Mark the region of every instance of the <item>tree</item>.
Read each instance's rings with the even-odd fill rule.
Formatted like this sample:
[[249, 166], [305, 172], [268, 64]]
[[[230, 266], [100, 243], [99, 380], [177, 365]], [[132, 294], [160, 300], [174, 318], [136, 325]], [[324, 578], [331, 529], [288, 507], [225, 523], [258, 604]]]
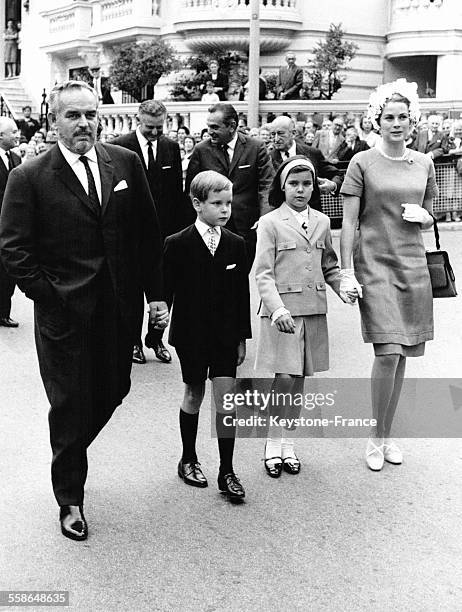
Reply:
[[326, 35], [325, 41], [319, 41], [311, 51], [313, 58], [309, 60], [307, 73], [310, 81], [308, 88], [308, 96], [312, 98], [323, 99], [331, 99], [334, 94], [341, 88], [345, 76], [341, 76], [337, 73], [346, 67], [347, 64], [354, 58], [359, 47], [356, 43], [343, 40], [344, 34], [340, 23], [338, 25], [331, 23], [329, 30]]
[[111, 83], [130, 94], [140, 103], [142, 99], [152, 98], [154, 94], [154, 88], [161, 76], [179, 68], [181, 64], [175, 55], [173, 47], [168, 43], [160, 40], [136, 44], [130, 43], [120, 46], [115, 55], [111, 69]]

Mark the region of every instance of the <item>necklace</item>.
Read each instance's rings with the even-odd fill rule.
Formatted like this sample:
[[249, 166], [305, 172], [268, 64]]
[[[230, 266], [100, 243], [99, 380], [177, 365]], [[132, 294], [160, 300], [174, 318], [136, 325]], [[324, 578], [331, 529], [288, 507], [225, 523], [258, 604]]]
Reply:
[[408, 149], [405, 148], [405, 149], [404, 153], [400, 156], [396, 157], [387, 155], [380, 146], [376, 146], [376, 148], [381, 155], [387, 159], [394, 161], [407, 161], [409, 153]]

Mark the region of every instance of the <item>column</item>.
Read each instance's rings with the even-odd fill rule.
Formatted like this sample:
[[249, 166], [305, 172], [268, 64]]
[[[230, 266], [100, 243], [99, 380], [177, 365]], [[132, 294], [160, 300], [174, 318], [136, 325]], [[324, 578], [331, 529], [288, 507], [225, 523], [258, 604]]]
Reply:
[[436, 97], [444, 99], [462, 99], [462, 81], [459, 77], [462, 73], [462, 54], [456, 54], [452, 55], [443, 55], [438, 57], [437, 62], [436, 91]]

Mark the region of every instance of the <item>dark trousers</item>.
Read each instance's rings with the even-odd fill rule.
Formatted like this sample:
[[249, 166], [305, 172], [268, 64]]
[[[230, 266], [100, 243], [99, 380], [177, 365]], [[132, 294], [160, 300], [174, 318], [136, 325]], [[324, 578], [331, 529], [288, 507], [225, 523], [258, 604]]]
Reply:
[[133, 340], [133, 335], [119, 315], [108, 274], [104, 272], [100, 277], [98, 301], [94, 312], [88, 321], [75, 320], [62, 306], [35, 305], [35, 333], [40, 372], [51, 407], [49, 414], [50, 440], [53, 454], [51, 471], [54, 494], [59, 505], [79, 505], [83, 503], [84, 489], [87, 473], [87, 448], [106, 424], [114, 411], [129, 391]]
[[0, 259], [0, 318], [10, 317], [11, 307], [11, 299], [15, 289], [15, 282], [10, 278], [5, 269]]

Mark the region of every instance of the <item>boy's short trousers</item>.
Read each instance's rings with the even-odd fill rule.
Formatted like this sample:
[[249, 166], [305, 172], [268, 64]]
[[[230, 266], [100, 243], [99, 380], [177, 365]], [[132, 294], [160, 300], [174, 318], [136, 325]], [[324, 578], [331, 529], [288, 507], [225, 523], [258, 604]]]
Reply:
[[207, 378], [224, 377], [236, 378], [237, 358], [237, 347], [228, 347], [215, 345], [206, 349], [203, 347], [175, 347], [180, 363], [182, 374], [183, 382], [187, 384], [192, 384], [204, 382]]

